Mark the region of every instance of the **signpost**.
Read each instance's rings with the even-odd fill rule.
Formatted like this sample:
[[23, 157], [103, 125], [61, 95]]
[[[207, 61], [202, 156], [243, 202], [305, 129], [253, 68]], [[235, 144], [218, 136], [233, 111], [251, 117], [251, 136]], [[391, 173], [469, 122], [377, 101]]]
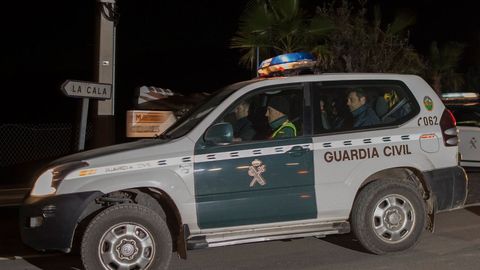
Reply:
[[110, 84], [97, 83], [85, 81], [67, 80], [62, 84], [61, 89], [66, 96], [80, 98], [89, 98], [105, 100], [111, 99], [112, 89], [112, 85]]
[[61, 85], [61, 89], [64, 94], [69, 97], [82, 98], [82, 108], [80, 126], [80, 132], [79, 137], [78, 150], [80, 151], [84, 150], [87, 121], [89, 103], [89, 99], [107, 100], [111, 99], [112, 89], [112, 85], [110, 84], [97, 83], [93, 82], [72, 80], [67, 80]]

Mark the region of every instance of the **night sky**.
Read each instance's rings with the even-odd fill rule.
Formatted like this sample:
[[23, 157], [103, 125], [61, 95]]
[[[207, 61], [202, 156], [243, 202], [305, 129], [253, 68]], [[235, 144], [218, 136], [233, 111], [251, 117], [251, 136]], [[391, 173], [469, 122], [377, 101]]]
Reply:
[[[118, 0], [120, 19], [117, 30], [117, 113], [124, 114], [125, 110], [133, 108], [132, 100], [135, 87], [143, 85], [163, 87], [184, 93], [214, 90], [227, 84], [251, 78], [252, 73], [238, 65], [239, 53], [227, 47], [237, 28], [238, 19], [247, 1], [221, 1], [217, 0], [179, 1], [152, 0], [148, 1]], [[94, 79], [95, 31], [95, 8], [97, 4], [94, 0], [70, 1], [12, 1], [2, 7], [0, 22], [2, 30], [2, 54], [0, 61], [2, 84], [2, 123], [23, 122], [55, 122], [70, 121], [76, 114], [79, 100], [63, 96], [59, 88], [65, 79], [90, 80]], [[411, 43], [421, 52], [426, 52], [432, 40], [444, 41], [453, 40], [469, 44], [465, 65], [479, 61], [474, 53], [474, 48], [479, 46], [480, 30], [477, 10], [471, 6], [473, 1], [395, 0], [382, 1], [378, 0], [370, 2], [382, 5], [384, 16], [388, 18], [401, 9], [408, 9], [417, 14], [417, 24], [411, 30]], [[321, 1], [307, 0], [303, 2], [311, 8]], [[6, 110], [6, 104], [13, 105], [13, 109]]]

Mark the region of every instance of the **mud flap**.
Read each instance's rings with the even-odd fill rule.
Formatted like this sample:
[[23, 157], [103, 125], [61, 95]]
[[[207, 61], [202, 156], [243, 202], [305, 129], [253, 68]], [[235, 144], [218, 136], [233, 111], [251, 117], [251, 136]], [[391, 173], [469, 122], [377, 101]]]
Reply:
[[467, 198], [465, 203], [465, 207], [466, 206], [480, 205], [480, 167], [465, 167], [465, 171], [466, 171], [468, 177], [468, 181]]
[[178, 256], [182, 259], [187, 259], [187, 239], [190, 235], [190, 231], [188, 225], [184, 224], [183, 224], [180, 229], [180, 231], [177, 238], [177, 250]]

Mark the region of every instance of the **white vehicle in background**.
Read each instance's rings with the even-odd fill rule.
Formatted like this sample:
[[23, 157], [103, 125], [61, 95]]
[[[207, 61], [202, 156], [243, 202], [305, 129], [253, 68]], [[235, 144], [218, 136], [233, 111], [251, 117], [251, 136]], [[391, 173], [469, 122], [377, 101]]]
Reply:
[[447, 108], [452, 112], [456, 119], [459, 132], [459, 151], [461, 155], [460, 165], [466, 168], [473, 167], [480, 169], [480, 95], [477, 93], [459, 93], [446, 93], [442, 94], [442, 99]]
[[468, 196], [466, 201], [466, 205], [477, 205], [480, 201], [480, 94], [469, 92], [453, 92], [451, 93], [443, 93], [441, 98], [445, 105], [453, 114], [456, 120], [459, 141], [460, 165], [464, 168], [468, 175], [469, 180], [468, 189]]

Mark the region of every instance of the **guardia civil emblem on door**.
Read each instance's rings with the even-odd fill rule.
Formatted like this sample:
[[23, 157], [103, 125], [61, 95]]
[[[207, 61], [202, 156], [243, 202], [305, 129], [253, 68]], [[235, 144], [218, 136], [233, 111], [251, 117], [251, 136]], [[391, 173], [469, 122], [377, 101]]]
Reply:
[[266, 185], [266, 181], [265, 180], [262, 176], [261, 174], [265, 172], [266, 168], [264, 164], [263, 165], [261, 160], [256, 159], [252, 161], [251, 166], [249, 166], [248, 174], [253, 177], [253, 178], [250, 184], [250, 187], [252, 187], [257, 183], [261, 185], [262, 186]]
[[477, 144], [476, 146], [477, 141], [475, 137], [471, 137], [473, 138], [470, 140], [470, 148], [475, 149], [477, 149]]

